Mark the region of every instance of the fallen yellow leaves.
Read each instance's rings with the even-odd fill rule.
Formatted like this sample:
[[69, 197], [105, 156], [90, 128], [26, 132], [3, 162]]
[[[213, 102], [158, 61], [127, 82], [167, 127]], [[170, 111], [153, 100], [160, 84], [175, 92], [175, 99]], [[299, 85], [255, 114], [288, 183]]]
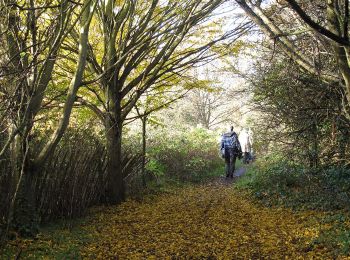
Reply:
[[[336, 214], [311, 211], [304, 211], [296, 214], [289, 210], [280, 208], [269, 208], [257, 205], [249, 197], [230, 186], [217, 183], [212, 183], [200, 186], [191, 186], [181, 189], [175, 189], [170, 192], [146, 197], [143, 201], [129, 200], [118, 206], [105, 208], [97, 208], [84, 220], [83, 224], [76, 225], [70, 231], [58, 225], [56, 228], [44, 229], [42, 234], [34, 240], [17, 239], [9, 243], [3, 255], [0, 251], [0, 259], [13, 259], [19, 256], [25, 259], [180, 259], [321, 259], [345, 259], [331, 244], [323, 243], [315, 243], [321, 233], [337, 226], [338, 219]], [[350, 223], [346, 221], [341, 228], [350, 228]]]
[[327, 251], [321, 248], [310, 248], [309, 244], [318, 234], [320, 226], [311, 227], [304, 224], [306, 219], [314, 213], [308, 212], [297, 215], [288, 210], [265, 208], [256, 205], [232, 188], [217, 184], [185, 188], [170, 194], [165, 194], [150, 198], [142, 202], [138, 202], [130, 200], [115, 208], [110, 208], [102, 214], [96, 216], [86, 228], [98, 239], [84, 247], [81, 253], [83, 257], [100, 259], [115, 258], [123, 259], [146, 258], [150, 259], [179, 258], [254, 259], [260, 258], [279, 259], [331, 258]]

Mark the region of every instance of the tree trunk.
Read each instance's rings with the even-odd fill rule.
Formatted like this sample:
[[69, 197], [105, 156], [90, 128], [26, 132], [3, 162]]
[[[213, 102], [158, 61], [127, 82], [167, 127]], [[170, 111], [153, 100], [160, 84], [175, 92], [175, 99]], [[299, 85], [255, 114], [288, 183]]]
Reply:
[[38, 233], [39, 217], [36, 208], [36, 203], [35, 176], [35, 172], [29, 165], [25, 165], [19, 181], [17, 189], [13, 199], [13, 208], [11, 213], [12, 217], [11, 226], [16, 230], [23, 236], [28, 236], [32, 237]]
[[36, 162], [39, 166], [43, 164], [54, 152], [58, 144], [62, 138], [69, 124], [70, 118], [74, 103], [76, 101], [77, 93], [82, 82], [86, 63], [88, 48], [88, 43], [90, 24], [95, 6], [96, 1], [85, 0], [82, 13], [81, 20], [81, 28], [79, 38], [79, 46], [78, 44], [79, 53], [77, 63], [75, 70], [74, 76], [71, 81], [70, 86], [68, 90], [67, 98], [64, 104], [63, 111], [57, 128], [51, 137], [49, 141], [44, 147], [37, 158]]
[[[348, 58], [348, 51], [349, 47], [343, 46], [334, 41], [330, 41], [333, 47], [340, 72], [344, 81], [344, 91], [346, 102], [344, 109], [346, 116], [350, 117], [349, 113], [350, 95], [350, 67]], [[334, 0], [327, 0], [327, 20], [328, 24], [327, 25], [330, 31], [335, 35], [340, 37], [342, 33], [341, 26], [339, 20], [338, 13], [339, 15], [339, 10], [335, 10]]]
[[12, 178], [12, 196], [9, 211], [7, 230], [6, 234], [10, 228], [13, 228], [23, 236], [32, 236], [37, 234], [39, 220], [36, 208], [36, 192], [35, 188], [36, 172], [30, 160], [31, 157], [28, 143], [29, 133], [17, 136], [12, 154], [14, 163]]
[[108, 94], [108, 101], [107, 107], [109, 108], [109, 112], [107, 113], [105, 127], [106, 127], [107, 153], [107, 179], [108, 179], [105, 196], [105, 203], [110, 204], [117, 204], [125, 199], [125, 189], [124, 178], [122, 170], [121, 160], [122, 154], [122, 129], [121, 110], [119, 97], [114, 84], [113, 84], [107, 88]]
[[107, 138], [107, 175], [108, 181], [106, 189], [105, 200], [106, 204], [117, 204], [125, 199], [125, 188], [121, 164], [121, 158], [122, 152], [121, 141], [122, 137], [121, 128], [118, 124], [114, 125], [110, 120], [108, 120], [106, 132]]
[[317, 168], [319, 163], [319, 155], [318, 142], [319, 144], [318, 135], [318, 129], [317, 122], [316, 119], [312, 126], [311, 133], [312, 138], [310, 153], [309, 162], [310, 168]]
[[146, 186], [145, 168], [146, 164], [146, 136], [147, 116], [145, 116], [141, 119], [142, 121], [142, 173], [141, 171], [142, 177], [142, 183], [145, 188]]

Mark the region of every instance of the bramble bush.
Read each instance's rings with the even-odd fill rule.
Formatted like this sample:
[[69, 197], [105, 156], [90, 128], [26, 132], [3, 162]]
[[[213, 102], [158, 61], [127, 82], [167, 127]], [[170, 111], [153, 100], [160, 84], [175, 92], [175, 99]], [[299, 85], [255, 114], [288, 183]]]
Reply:
[[199, 128], [195, 128], [186, 132], [179, 132], [159, 131], [150, 136], [148, 141], [147, 156], [148, 159], [147, 170], [149, 174], [157, 177], [161, 177], [175, 179], [181, 182], [198, 182], [202, 180], [218, 174], [218, 172], [222, 170], [223, 163], [218, 153], [218, 147], [217, 136], [213, 133], [207, 130]]
[[349, 209], [350, 189], [350, 169], [346, 167], [308, 168], [293, 162], [289, 161], [281, 156], [270, 156], [257, 161], [255, 165], [249, 169], [244, 177], [240, 179], [237, 185], [240, 188], [245, 188], [249, 190], [266, 205], [281, 205], [290, 207], [296, 209], [315, 209], [326, 210]]

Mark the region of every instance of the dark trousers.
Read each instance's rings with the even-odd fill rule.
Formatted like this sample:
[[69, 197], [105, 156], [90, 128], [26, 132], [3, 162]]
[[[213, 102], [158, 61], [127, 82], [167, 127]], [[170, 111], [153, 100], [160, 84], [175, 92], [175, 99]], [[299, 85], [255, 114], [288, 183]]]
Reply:
[[248, 152], [244, 152], [243, 155], [243, 162], [244, 164], [248, 164], [250, 161], [250, 153]]
[[235, 169], [235, 164], [237, 155], [235, 153], [233, 149], [225, 149], [225, 155], [226, 173], [226, 177], [230, 177], [233, 178], [233, 174]]

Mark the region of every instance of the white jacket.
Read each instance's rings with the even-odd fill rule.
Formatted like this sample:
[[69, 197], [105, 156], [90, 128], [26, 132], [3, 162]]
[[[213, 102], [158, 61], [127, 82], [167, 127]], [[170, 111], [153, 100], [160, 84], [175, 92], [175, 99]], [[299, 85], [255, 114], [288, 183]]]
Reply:
[[239, 141], [241, 145], [242, 152], [252, 152], [252, 141], [251, 134], [246, 130], [244, 129], [240, 132], [239, 137]]

